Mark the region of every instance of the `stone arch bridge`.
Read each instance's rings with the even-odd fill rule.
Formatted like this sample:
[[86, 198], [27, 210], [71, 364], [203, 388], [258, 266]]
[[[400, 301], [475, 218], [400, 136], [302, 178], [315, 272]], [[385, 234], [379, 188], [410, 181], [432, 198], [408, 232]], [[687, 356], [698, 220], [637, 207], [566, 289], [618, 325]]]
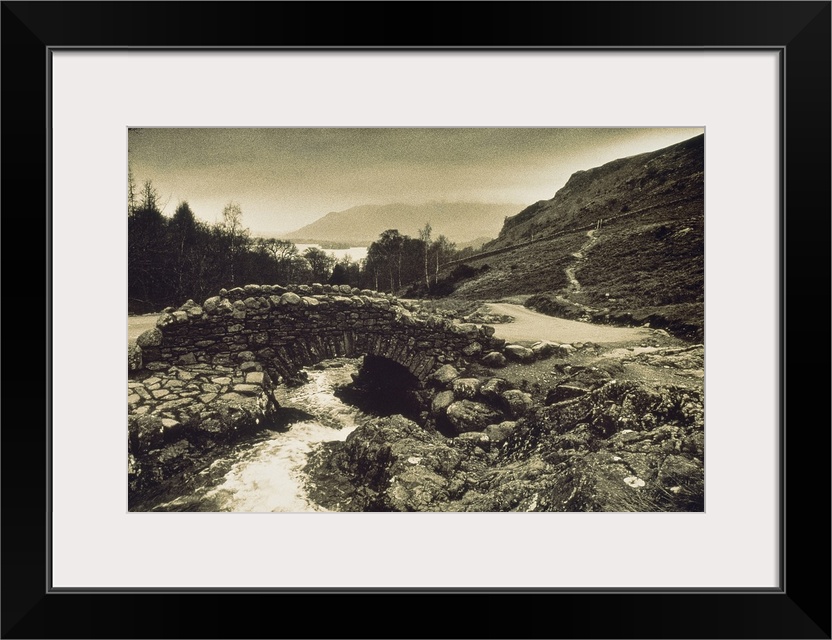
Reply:
[[399, 300], [388, 294], [336, 285], [313, 284], [296, 286], [252, 285], [221, 291], [220, 295], [207, 299], [201, 306], [190, 300], [178, 309], [167, 308], [159, 318], [155, 327], [138, 337], [136, 350], [131, 355], [131, 370], [165, 371], [170, 368], [203, 365], [235, 368], [251, 362], [275, 379], [290, 380], [301, 368], [329, 358], [371, 355], [389, 359], [403, 366], [422, 384], [439, 366], [475, 360], [489, 351], [501, 349], [505, 341], [493, 338], [493, 327], [454, 323], [443, 317], [414, 314]]
[[199, 305], [190, 300], [177, 309], [167, 308], [158, 318], [156, 327], [141, 334], [128, 354], [130, 374], [128, 381], [128, 476], [132, 505], [146, 492], [156, 491], [168, 478], [209, 455], [217, 442], [233, 442], [244, 435], [280, 422], [273, 390], [276, 383], [290, 381], [302, 368], [333, 357], [379, 356], [405, 367], [423, 388], [434, 371], [449, 363], [460, 367], [504, 346], [502, 340], [493, 338], [493, 328], [452, 322], [444, 318], [416, 313], [390, 295], [342, 286], [316, 285], [290, 287], [250, 285], [223, 291]]

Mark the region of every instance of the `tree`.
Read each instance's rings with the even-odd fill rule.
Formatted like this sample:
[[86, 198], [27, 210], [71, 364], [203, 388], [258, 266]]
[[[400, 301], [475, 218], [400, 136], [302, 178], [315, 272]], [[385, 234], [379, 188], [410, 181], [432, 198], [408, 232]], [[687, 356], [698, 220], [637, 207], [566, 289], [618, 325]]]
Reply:
[[438, 278], [441, 267], [443, 265], [452, 258], [455, 248], [455, 244], [450, 242], [444, 235], [440, 235], [438, 239], [433, 244], [432, 251], [435, 257], [435, 272], [434, 283], [438, 282]]
[[230, 283], [235, 285], [235, 268], [241, 254], [247, 247], [250, 234], [249, 230], [244, 228], [242, 222], [242, 210], [239, 204], [232, 201], [225, 206], [222, 213], [222, 221], [220, 225], [229, 247]]
[[328, 281], [336, 261], [335, 257], [326, 253], [321, 249], [314, 247], [309, 247], [304, 252], [303, 256], [308, 262], [311, 268], [313, 282], [323, 283]]
[[295, 244], [288, 240], [272, 238], [263, 238], [258, 241], [263, 250], [271, 255], [276, 264], [277, 274], [277, 281], [281, 284], [286, 284], [290, 282], [293, 259], [298, 256], [298, 250]]
[[132, 215], [137, 207], [137, 199], [136, 190], [132, 169], [128, 167], [128, 215]]
[[383, 231], [378, 241], [378, 243], [385, 261], [390, 283], [390, 291], [395, 293], [396, 287], [396, 275], [398, 275], [399, 287], [401, 280], [401, 261], [404, 238], [397, 230], [391, 229]]
[[193, 275], [189, 271], [187, 263], [193, 247], [197, 241], [197, 231], [198, 225], [193, 212], [187, 201], [181, 201], [168, 225], [168, 236], [171, 246], [171, 252], [174, 263], [173, 267], [175, 272], [175, 296], [178, 301], [186, 297], [185, 290], [194, 287]]
[[343, 264], [343, 262], [339, 261], [333, 266], [332, 273], [329, 279], [329, 284], [340, 285], [349, 284], [349, 276], [348, 265]]
[[360, 285], [360, 266], [358, 262], [352, 261], [348, 255], [344, 255], [334, 266], [329, 281], [330, 284], [344, 284], [356, 287]]
[[169, 293], [167, 282], [169, 278], [166, 266], [168, 255], [166, 244], [166, 221], [158, 208], [158, 195], [151, 180], [146, 180], [142, 188], [139, 203], [128, 217], [128, 296], [134, 304], [147, 305], [151, 310], [156, 302], [165, 298]]
[[368, 249], [367, 256], [364, 263], [364, 268], [365, 274], [368, 274], [372, 288], [377, 291], [379, 290], [379, 275], [386, 265], [386, 257], [381, 246], [378, 242], [373, 242]]
[[424, 246], [424, 272], [425, 286], [429, 287], [430, 284], [429, 279], [429, 252], [431, 241], [431, 234], [432, 228], [429, 222], [426, 222], [425, 226], [419, 231], [419, 238]]
[[141, 192], [141, 200], [139, 208], [146, 211], [154, 211], [160, 213], [159, 204], [159, 197], [158, 192], [149, 179], [144, 182]]
[[312, 282], [312, 267], [308, 260], [302, 255], [297, 254], [290, 257], [287, 269], [287, 282], [302, 284], [306, 284]]

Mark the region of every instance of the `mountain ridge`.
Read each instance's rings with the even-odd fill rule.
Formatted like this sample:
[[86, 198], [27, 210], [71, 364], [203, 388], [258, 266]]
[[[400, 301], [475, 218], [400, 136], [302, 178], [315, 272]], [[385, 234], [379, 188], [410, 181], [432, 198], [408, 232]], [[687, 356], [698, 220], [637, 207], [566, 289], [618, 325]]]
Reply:
[[433, 238], [444, 234], [451, 242], [466, 243], [486, 237], [495, 239], [506, 218], [522, 208], [522, 204], [481, 203], [460, 201], [450, 202], [433, 201], [420, 204], [395, 203], [358, 205], [342, 211], [331, 211], [317, 220], [294, 231], [282, 234], [281, 238], [289, 240], [316, 240], [346, 242], [366, 245], [376, 240], [381, 233], [388, 229], [398, 229], [400, 233], [418, 238], [418, 232], [427, 222], [431, 224]]
[[537, 201], [507, 219], [496, 239], [487, 245], [486, 249], [495, 249], [525, 240], [581, 227], [631, 211], [660, 205], [664, 200], [668, 201], [683, 197], [698, 197], [703, 195], [704, 149], [704, 133], [681, 142], [658, 150], [617, 159], [589, 169], [574, 172], [563, 187], [550, 199]]

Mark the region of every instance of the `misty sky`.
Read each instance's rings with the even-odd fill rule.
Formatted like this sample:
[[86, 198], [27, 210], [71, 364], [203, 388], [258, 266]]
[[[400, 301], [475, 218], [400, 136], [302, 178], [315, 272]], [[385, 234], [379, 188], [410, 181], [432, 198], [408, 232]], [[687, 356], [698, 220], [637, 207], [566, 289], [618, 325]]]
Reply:
[[420, 203], [432, 201], [463, 201], [518, 204], [520, 208], [554, 195], [574, 171], [588, 169], [618, 158], [656, 150], [704, 132], [698, 128], [623, 129], [619, 128], [463, 128], [372, 128], [368, 129], [334, 128], [235, 128], [147, 128], [129, 131], [129, 163], [137, 186], [149, 178], [157, 189], [166, 215], [171, 215], [180, 201], [187, 200], [197, 217], [211, 224], [220, 219], [223, 206], [231, 200], [241, 204], [244, 224], [257, 235], [274, 235], [293, 231], [331, 212], [363, 204]]

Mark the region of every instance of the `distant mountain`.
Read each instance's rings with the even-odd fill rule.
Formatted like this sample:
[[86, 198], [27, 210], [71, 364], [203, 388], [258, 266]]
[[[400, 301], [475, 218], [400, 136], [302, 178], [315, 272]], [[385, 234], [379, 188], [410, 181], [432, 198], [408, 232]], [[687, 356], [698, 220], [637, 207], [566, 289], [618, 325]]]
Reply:
[[502, 227], [506, 217], [515, 214], [524, 205], [512, 204], [492, 204], [457, 202], [433, 202], [419, 205], [406, 204], [362, 205], [338, 212], [332, 212], [310, 224], [282, 236], [286, 239], [347, 242], [357, 245], [367, 245], [376, 240], [383, 231], [396, 228], [402, 234], [416, 237], [427, 221], [431, 225], [433, 239], [443, 234], [452, 242], [467, 243], [484, 238], [495, 238]]

